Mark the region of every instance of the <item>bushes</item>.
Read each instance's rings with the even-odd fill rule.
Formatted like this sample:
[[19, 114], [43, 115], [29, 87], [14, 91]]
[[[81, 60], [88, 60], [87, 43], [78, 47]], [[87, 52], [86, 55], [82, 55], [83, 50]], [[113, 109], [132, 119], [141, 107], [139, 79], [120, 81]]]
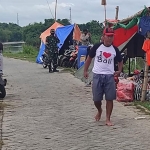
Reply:
[[23, 48], [23, 53], [29, 55], [37, 55], [38, 54], [38, 50], [34, 47], [29, 45], [24, 45]]
[[38, 54], [38, 50], [34, 47], [29, 45], [24, 45], [23, 47], [23, 51], [21, 52], [15, 52], [15, 53], [11, 51], [7, 52], [6, 51], [2, 54], [6, 57], [15, 58], [17, 59], [26, 60], [30, 61], [35, 62], [36, 58]]

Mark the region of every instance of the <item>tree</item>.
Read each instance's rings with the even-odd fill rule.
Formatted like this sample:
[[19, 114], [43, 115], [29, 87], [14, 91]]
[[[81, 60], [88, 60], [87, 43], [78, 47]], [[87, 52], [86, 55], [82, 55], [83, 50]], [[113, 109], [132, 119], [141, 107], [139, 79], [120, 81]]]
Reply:
[[[21, 27], [16, 24], [10, 23], [9, 24], [5, 23], [0, 23], [0, 41], [4, 42], [8, 41], [12, 42], [13, 41], [24, 41], [28, 44], [36, 47], [40, 45], [40, 38], [39, 38], [41, 33], [43, 32], [52, 25], [55, 21], [54, 19], [45, 19], [43, 24], [41, 21], [40, 23], [36, 23], [36, 22], [32, 24], [26, 25], [28, 26]], [[92, 36], [92, 40], [93, 44], [99, 41], [102, 33], [103, 28], [104, 28], [103, 24], [102, 24], [95, 20], [92, 20], [92, 21], [82, 24], [78, 24], [81, 31], [86, 28], [88, 29]], [[70, 25], [70, 23], [68, 19], [57, 19], [57, 23], [58, 22], [63, 25]]]

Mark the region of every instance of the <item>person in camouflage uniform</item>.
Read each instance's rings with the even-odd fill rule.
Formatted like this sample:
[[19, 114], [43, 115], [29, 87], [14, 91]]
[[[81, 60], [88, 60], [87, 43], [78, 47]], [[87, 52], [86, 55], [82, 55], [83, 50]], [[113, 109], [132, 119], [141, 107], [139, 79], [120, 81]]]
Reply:
[[[58, 47], [57, 45], [60, 41], [59, 40], [55, 35], [55, 30], [53, 29], [51, 29], [50, 34], [50, 36], [47, 36], [46, 39], [46, 50], [48, 50], [49, 63], [48, 67], [49, 65], [49, 73], [56, 72], [58, 72], [58, 70], [56, 70], [57, 66], [58, 52]], [[51, 64], [53, 61], [53, 69], [52, 71]]]

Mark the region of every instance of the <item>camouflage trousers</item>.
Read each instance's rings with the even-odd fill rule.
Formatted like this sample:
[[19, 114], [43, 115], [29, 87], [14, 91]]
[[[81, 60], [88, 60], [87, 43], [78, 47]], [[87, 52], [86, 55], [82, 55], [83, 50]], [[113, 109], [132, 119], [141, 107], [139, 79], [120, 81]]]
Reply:
[[52, 63], [53, 65], [54, 66], [52, 67], [57, 68], [58, 63], [57, 65], [58, 55], [58, 53], [53, 53], [49, 52], [48, 55], [49, 63], [50, 67]]

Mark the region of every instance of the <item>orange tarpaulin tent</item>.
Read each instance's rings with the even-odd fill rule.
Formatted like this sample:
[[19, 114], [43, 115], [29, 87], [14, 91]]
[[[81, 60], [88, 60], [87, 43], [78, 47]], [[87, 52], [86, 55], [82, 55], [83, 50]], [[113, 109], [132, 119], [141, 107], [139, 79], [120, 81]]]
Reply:
[[75, 24], [74, 29], [73, 35], [73, 39], [77, 41], [80, 41], [81, 32], [77, 24]]
[[51, 29], [55, 29], [55, 31], [58, 27], [62, 27], [63, 25], [57, 22], [56, 22], [46, 30], [40, 35], [40, 37], [43, 43], [44, 42], [45, 44], [46, 37], [50, 35], [50, 31]]

